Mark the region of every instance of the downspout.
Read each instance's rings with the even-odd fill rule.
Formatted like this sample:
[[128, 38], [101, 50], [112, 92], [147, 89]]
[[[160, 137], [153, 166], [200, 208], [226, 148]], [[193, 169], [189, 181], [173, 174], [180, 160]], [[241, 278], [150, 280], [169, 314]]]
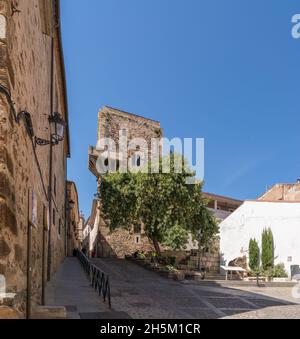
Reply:
[[28, 190], [28, 196], [27, 227], [27, 286], [26, 307], [26, 317], [27, 319], [31, 319], [31, 304], [32, 284], [32, 269], [31, 262], [32, 242], [32, 227], [30, 221], [30, 190]]
[[[49, 181], [48, 192], [49, 214], [49, 221], [48, 244], [48, 256], [47, 275], [47, 279], [49, 282], [51, 278], [52, 258], [51, 240], [52, 230], [52, 179], [53, 173], [52, 169], [53, 155], [53, 146], [50, 142], [49, 149]], [[51, 79], [50, 80], [50, 116], [54, 115], [53, 114], [54, 100], [54, 46], [54, 24], [55, 26], [54, 17], [54, 12], [53, 15], [52, 23], [51, 40], [51, 56], [50, 75]], [[53, 11], [56, 9], [53, 3]], [[50, 129], [50, 141], [51, 139], [51, 127]]]
[[46, 280], [46, 238], [47, 232], [46, 234], [47, 228], [47, 221], [46, 223], [47, 217], [46, 218], [47, 210], [47, 209], [44, 205], [43, 212], [43, 225], [42, 244], [42, 294], [41, 301], [43, 306], [45, 306], [46, 302], [45, 300]]

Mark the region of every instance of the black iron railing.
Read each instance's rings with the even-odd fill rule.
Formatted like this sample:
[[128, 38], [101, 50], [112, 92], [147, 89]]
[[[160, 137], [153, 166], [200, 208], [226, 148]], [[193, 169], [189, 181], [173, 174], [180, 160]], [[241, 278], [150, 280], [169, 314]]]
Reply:
[[102, 297], [104, 302], [108, 301], [108, 305], [110, 309], [111, 307], [111, 299], [110, 288], [109, 275], [104, 272], [96, 266], [92, 264], [86, 255], [80, 251], [76, 252], [77, 257], [81, 263], [92, 285], [92, 287], [100, 294], [98, 295]]

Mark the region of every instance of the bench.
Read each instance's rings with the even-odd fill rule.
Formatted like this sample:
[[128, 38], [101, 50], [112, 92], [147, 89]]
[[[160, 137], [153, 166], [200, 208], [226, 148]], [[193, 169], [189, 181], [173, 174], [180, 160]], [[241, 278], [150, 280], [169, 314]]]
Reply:
[[228, 273], [230, 273], [231, 281], [232, 279], [233, 272], [235, 272], [242, 273], [242, 277], [244, 280], [244, 273], [248, 272], [244, 269], [240, 267], [232, 266], [221, 266], [221, 270], [222, 269], [225, 271], [226, 275], [226, 280], [228, 280]]

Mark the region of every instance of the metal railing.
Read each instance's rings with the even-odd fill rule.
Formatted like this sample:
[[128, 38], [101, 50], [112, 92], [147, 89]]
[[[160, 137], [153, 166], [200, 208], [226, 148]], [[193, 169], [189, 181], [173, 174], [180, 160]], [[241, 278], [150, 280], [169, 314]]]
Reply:
[[108, 305], [110, 309], [111, 307], [111, 299], [110, 288], [109, 275], [104, 272], [96, 266], [92, 264], [88, 258], [83, 252], [77, 250], [76, 255], [83, 267], [91, 283], [93, 288], [98, 292], [100, 297], [102, 297], [104, 302], [108, 301]]

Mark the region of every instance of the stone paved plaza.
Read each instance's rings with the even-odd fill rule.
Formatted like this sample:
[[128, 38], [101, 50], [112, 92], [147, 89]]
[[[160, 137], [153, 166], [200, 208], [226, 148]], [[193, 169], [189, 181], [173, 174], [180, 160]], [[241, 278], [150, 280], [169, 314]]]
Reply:
[[220, 287], [216, 283], [206, 284], [187, 282], [180, 283], [160, 277], [157, 273], [149, 271], [125, 260], [111, 259], [93, 259], [94, 264], [100, 267], [110, 275], [113, 309], [127, 313], [131, 318], [164, 319], [194, 319], [237, 318], [293, 318], [300, 319], [300, 299], [294, 300], [291, 294], [291, 288], [271, 287], [267, 288], [247, 287]]
[[203, 282], [185, 281], [181, 283], [163, 278], [156, 273], [144, 269], [129, 261], [114, 259], [92, 259], [93, 263], [109, 274], [111, 287], [112, 301], [112, 311], [107, 307], [92, 288], [77, 258], [67, 258], [56, 275], [47, 287], [47, 306], [66, 306], [68, 318], [83, 319], [124, 319], [128, 318], [141, 319], [205, 319], [228, 318], [289, 318], [300, 319], [300, 299], [296, 300], [292, 298], [291, 288], [283, 287], [270, 287], [264, 288], [240, 286], [234, 287], [227, 284], [225, 288], [214, 282]]

